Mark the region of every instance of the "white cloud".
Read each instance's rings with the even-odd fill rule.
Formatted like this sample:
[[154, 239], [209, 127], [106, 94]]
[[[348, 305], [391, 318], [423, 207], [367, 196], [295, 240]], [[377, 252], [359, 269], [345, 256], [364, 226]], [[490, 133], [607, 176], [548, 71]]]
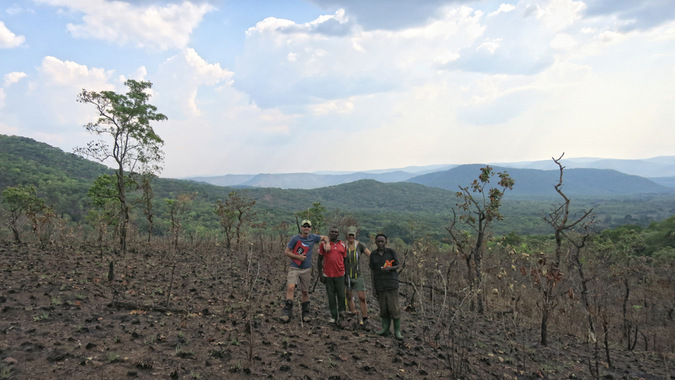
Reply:
[[163, 50], [175, 48], [183, 48], [188, 45], [192, 31], [201, 22], [204, 15], [216, 8], [206, 3], [197, 4], [187, 1], [180, 4], [165, 4], [135, 5], [120, 1], [90, 0], [36, 0], [36, 1], [54, 6], [66, 7], [72, 11], [83, 14], [81, 24], [68, 24], [67, 29], [74, 37], [99, 39], [121, 45], [131, 44], [137, 47]]
[[14, 48], [22, 45], [25, 41], [25, 36], [18, 36], [7, 28], [4, 22], [0, 20], [0, 49], [7, 48]]
[[23, 72], [10, 72], [12, 73], [5, 74], [3, 82], [3, 87], [8, 87], [13, 84], [17, 83], [22, 79], [28, 76], [27, 75], [27, 74]]
[[501, 38], [498, 38], [494, 39], [488, 39], [481, 43], [476, 49], [476, 50], [481, 51], [479, 50], [484, 50], [490, 53], [490, 54], [494, 54], [497, 49], [498, 49]]
[[333, 15], [323, 15], [310, 22], [298, 24], [290, 20], [269, 17], [259, 22], [253, 27], [249, 28], [245, 34], [250, 37], [259, 34], [266, 35], [277, 34], [284, 40], [284, 34], [317, 34], [331, 36], [344, 36], [350, 32], [349, 18], [345, 17], [344, 10], [340, 9]]
[[354, 108], [354, 103], [350, 100], [334, 100], [315, 105], [311, 107], [313, 111], [312, 112], [317, 115], [333, 114], [340, 113], [350, 113]]
[[576, 21], [582, 18], [583, 12], [586, 8], [585, 2], [570, 0], [552, 0], [544, 3], [542, 6], [536, 4], [536, 17], [541, 20], [546, 27], [553, 31], [557, 31], [565, 28], [571, 25]]
[[161, 65], [156, 76], [157, 85], [153, 88], [158, 94], [159, 99], [163, 102], [165, 107], [179, 117], [200, 116], [200, 103], [206, 107], [213, 107], [213, 101], [207, 97], [199, 98], [198, 91], [206, 86], [210, 87], [218, 85], [230, 86], [233, 73], [223, 68], [218, 64], [209, 63], [199, 56], [194, 49], [186, 48], [179, 54], [168, 59]]
[[565, 33], [557, 34], [551, 42], [551, 46], [555, 49], [562, 50], [568, 50], [574, 48], [577, 44], [576, 40], [569, 34]]
[[107, 71], [101, 68], [89, 68], [85, 65], [82, 65], [72, 61], [63, 61], [57, 58], [50, 56], [43, 58], [42, 63], [38, 70], [42, 78], [48, 86], [64, 86], [77, 89], [81, 88], [85, 88], [90, 91], [99, 91], [105, 89], [111, 89], [111, 85], [108, 84], [108, 80], [112, 74], [112, 71]]
[[[30, 96], [41, 105], [40, 112], [30, 116], [35, 123], [32, 127], [36, 127], [42, 123], [54, 127], [58, 125], [64, 126], [67, 130], [54, 134], [49, 141], [53, 141], [56, 137], [65, 138], [69, 134], [79, 130], [80, 126], [92, 120], [96, 115], [94, 109], [77, 102], [77, 96], [84, 88], [88, 91], [116, 90], [115, 84], [109, 82], [113, 74], [113, 70], [106, 70], [102, 68], [93, 68], [71, 61], [64, 61], [54, 57], [48, 56], [43, 58], [42, 62], [38, 70], [38, 79], [31, 82]], [[122, 83], [116, 83], [119, 87]]]
[[319, 17], [310, 23], [299, 25], [288, 20], [266, 19], [247, 31], [246, 47], [235, 67], [234, 86], [249, 94], [256, 103], [263, 107], [290, 106], [316, 104], [357, 95], [396, 91], [424, 80], [435, 70], [438, 62], [447, 62], [456, 58], [459, 50], [472, 44], [482, 33], [484, 29], [479, 23], [481, 14], [467, 7], [444, 10], [430, 25], [397, 31], [374, 30], [366, 32], [355, 25], [350, 26], [348, 36], [337, 36], [318, 33], [305, 25], [314, 25], [327, 18]]
[[502, 13], [507, 13], [512, 11], [516, 9], [514, 5], [506, 3], [502, 3], [504, 4], [500, 4], [499, 8], [495, 11], [489, 14], [490, 17], [495, 16]]

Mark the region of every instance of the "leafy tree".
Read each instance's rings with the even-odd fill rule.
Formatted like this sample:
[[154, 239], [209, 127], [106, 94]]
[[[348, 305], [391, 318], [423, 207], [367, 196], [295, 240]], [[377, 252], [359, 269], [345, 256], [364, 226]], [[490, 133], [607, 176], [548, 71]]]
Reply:
[[230, 249], [232, 240], [236, 217], [233, 209], [229, 208], [226, 202], [222, 202], [221, 200], [217, 200], [216, 205], [215, 212], [218, 216], [220, 224], [223, 229], [223, 231], [226, 241], [226, 245], [227, 249]]
[[185, 194], [180, 194], [174, 199], [167, 199], [166, 202], [169, 208], [169, 212], [171, 224], [172, 245], [177, 251], [180, 232], [182, 231], [183, 225], [182, 217], [187, 211], [190, 205], [197, 197], [197, 193], [183, 193]]
[[296, 218], [302, 219], [309, 219], [312, 223], [312, 229], [315, 233], [319, 233], [325, 225], [325, 221], [324, 214], [326, 211], [326, 207], [322, 206], [320, 202], [316, 202], [312, 204], [312, 207], [302, 211], [296, 213]]
[[29, 185], [22, 185], [6, 188], [2, 193], [3, 201], [6, 203], [10, 213], [9, 226], [13, 233], [16, 242], [21, 242], [18, 223], [23, 214], [32, 222], [32, 229], [39, 238], [38, 224], [37, 215], [47, 209], [45, 201], [36, 195], [37, 191], [35, 186], [31, 184]]
[[[467, 266], [467, 279], [472, 290], [480, 290], [482, 283], [482, 257], [488, 230], [492, 222], [503, 218], [500, 212], [503, 198], [507, 190], [511, 190], [515, 182], [507, 172], [494, 172], [491, 166], [482, 167], [479, 177], [468, 186], [464, 187], [460, 186], [460, 191], [456, 192], [458, 209], [460, 213], [459, 218], [453, 209], [454, 218], [451, 225], [446, 228], [450, 234], [452, 240], [460, 254], [465, 259]], [[483, 313], [483, 294], [479, 294], [477, 298], [479, 313]], [[487, 188], [495, 174], [499, 179], [496, 187]], [[471, 233], [461, 229], [460, 225], [470, 229]]]
[[216, 206], [215, 212], [219, 217], [220, 223], [225, 233], [227, 249], [231, 248], [231, 242], [233, 238], [233, 233], [236, 238], [236, 247], [240, 247], [242, 228], [244, 224], [250, 221], [255, 213], [252, 210], [256, 202], [240, 192], [233, 191], [228, 194], [228, 199], [224, 202], [218, 200]]
[[75, 152], [102, 162], [114, 161], [117, 196], [120, 208], [120, 246], [123, 256], [127, 251], [127, 229], [129, 221], [129, 208], [126, 189], [127, 174], [135, 171], [148, 172], [158, 172], [163, 158], [161, 148], [163, 141], [155, 132], [150, 124], [151, 121], [160, 121], [168, 119], [165, 115], [156, 112], [158, 108], [147, 103], [150, 96], [144, 91], [151, 88], [152, 83], [143, 81], [128, 80], [124, 83], [130, 90], [125, 94], [118, 94], [112, 91], [91, 92], [84, 89], [78, 96], [78, 102], [94, 105], [99, 115], [97, 121], [86, 124], [85, 129], [91, 133], [103, 137], [107, 140], [90, 141], [85, 148], [77, 148]]

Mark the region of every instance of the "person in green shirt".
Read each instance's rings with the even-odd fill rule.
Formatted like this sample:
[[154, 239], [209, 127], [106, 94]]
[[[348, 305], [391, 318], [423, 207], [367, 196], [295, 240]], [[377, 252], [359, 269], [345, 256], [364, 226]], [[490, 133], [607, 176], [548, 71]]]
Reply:
[[346, 275], [346, 291], [347, 305], [350, 313], [356, 313], [356, 309], [354, 299], [354, 291], [358, 296], [360, 306], [361, 318], [360, 325], [366, 325], [368, 317], [368, 312], [366, 300], [366, 295], [364, 279], [362, 276], [360, 268], [360, 259], [363, 255], [370, 256], [371, 252], [365, 244], [356, 240], [357, 229], [354, 225], [347, 228], [346, 237], [347, 242]]

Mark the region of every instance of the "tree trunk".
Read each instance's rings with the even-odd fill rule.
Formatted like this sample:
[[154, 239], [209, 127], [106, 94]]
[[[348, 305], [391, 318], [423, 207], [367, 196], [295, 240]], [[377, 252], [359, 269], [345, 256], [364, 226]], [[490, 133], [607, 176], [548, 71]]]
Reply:
[[21, 243], [20, 235], [18, 229], [15, 225], [12, 225], [11, 228], [14, 238], [15, 242], [17, 243]]
[[548, 341], [547, 340], [547, 327], [549, 315], [549, 312], [548, 301], [544, 299], [544, 303], [542, 311], [541, 328], [540, 344], [543, 346], [547, 346]]
[[484, 292], [482, 292], [483, 285], [482, 282], [482, 248], [484, 236], [484, 230], [483, 226], [482, 221], [479, 221], [479, 232], [475, 248], [474, 256], [475, 269], [474, 267], [477, 283], [477, 296], [478, 310], [479, 314], [483, 314], [484, 312], [483, 302]]
[[120, 161], [116, 174], [120, 206], [120, 245], [121, 255], [126, 258], [127, 250], [127, 233], [129, 217], [129, 209], [126, 200], [126, 191], [124, 174], [124, 170]]

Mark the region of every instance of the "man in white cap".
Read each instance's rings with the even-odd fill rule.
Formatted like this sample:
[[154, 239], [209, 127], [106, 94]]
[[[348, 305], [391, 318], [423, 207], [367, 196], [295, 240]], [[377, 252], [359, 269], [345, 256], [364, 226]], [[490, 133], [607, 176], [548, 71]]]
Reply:
[[329, 237], [311, 233], [312, 225], [311, 220], [303, 220], [300, 227], [300, 234], [293, 236], [288, 243], [284, 253], [291, 261], [287, 277], [286, 301], [280, 319], [284, 322], [288, 322], [292, 317], [293, 301], [296, 285], [299, 284], [301, 295], [302, 321], [306, 322], [310, 320], [310, 308], [309, 289], [311, 278], [313, 246], [317, 243], [324, 242], [326, 249], [330, 249]]

